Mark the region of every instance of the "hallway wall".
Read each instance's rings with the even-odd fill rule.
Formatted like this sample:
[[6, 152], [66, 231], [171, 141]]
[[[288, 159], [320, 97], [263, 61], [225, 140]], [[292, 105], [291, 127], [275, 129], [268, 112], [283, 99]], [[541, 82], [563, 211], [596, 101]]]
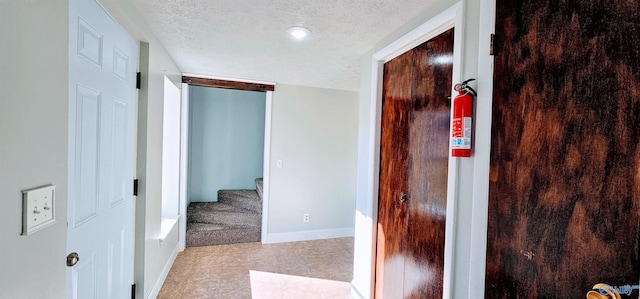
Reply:
[[[0, 200], [2, 207], [0, 214], [0, 298], [65, 298], [65, 277], [67, 198], [68, 126], [68, 59], [69, 13], [67, 1], [0, 1], [0, 92]], [[56, 213], [57, 223], [29, 236], [21, 236], [22, 226], [22, 190], [47, 185], [56, 184]]]
[[[267, 242], [293, 241], [353, 235], [356, 187], [358, 92], [278, 84], [273, 95], [272, 114], [269, 209], [269, 217]], [[310, 221], [305, 223], [302, 216], [306, 213], [310, 214]], [[282, 168], [278, 167], [277, 160], [282, 160]]]

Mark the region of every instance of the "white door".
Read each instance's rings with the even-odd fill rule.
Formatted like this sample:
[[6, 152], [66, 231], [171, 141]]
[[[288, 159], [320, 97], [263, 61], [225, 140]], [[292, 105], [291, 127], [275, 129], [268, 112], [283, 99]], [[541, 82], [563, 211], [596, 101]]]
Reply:
[[69, 181], [67, 254], [77, 253], [79, 257], [78, 263], [67, 268], [67, 297], [84, 299], [91, 298], [129, 298], [133, 281], [134, 201], [132, 193], [135, 164], [134, 160], [135, 118], [137, 108], [135, 87], [138, 45], [94, 0], [69, 0], [69, 92], [70, 96], [69, 125]]

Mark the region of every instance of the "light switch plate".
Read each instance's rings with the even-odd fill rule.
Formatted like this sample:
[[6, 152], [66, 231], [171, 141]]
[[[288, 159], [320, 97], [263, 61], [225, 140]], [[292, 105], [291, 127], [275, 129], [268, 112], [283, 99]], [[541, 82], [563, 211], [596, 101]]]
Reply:
[[55, 184], [22, 191], [23, 195], [23, 224], [22, 235], [28, 235], [56, 223], [55, 216]]

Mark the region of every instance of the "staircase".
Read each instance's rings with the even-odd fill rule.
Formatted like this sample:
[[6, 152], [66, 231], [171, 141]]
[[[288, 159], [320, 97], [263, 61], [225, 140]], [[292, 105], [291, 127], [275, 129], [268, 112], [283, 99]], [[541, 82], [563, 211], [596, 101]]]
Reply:
[[258, 178], [256, 182], [256, 190], [218, 190], [218, 202], [192, 202], [187, 209], [187, 224], [186, 243], [187, 247], [204, 246], [239, 243], [257, 242], [261, 241], [262, 205], [262, 179]]

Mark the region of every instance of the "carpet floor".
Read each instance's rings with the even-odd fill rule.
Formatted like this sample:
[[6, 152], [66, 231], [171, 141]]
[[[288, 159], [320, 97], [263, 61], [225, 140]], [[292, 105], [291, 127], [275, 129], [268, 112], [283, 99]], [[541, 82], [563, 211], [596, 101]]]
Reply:
[[[332, 239], [272, 244], [250, 243], [197, 247], [189, 247], [178, 255], [157, 298], [206, 298], [247, 299], [256, 298], [267, 299], [271, 298], [284, 299], [283, 294], [293, 294], [291, 298], [349, 298], [345, 292], [345, 283], [352, 281], [353, 269], [353, 238], [338, 238]], [[336, 293], [335, 297], [318, 297], [314, 287], [299, 288], [301, 282], [323, 289], [330, 288]], [[274, 281], [272, 285], [265, 284], [265, 279]], [[252, 294], [252, 288], [260, 294]], [[307, 291], [307, 295], [300, 293]], [[315, 278], [310, 280], [305, 278]]]

